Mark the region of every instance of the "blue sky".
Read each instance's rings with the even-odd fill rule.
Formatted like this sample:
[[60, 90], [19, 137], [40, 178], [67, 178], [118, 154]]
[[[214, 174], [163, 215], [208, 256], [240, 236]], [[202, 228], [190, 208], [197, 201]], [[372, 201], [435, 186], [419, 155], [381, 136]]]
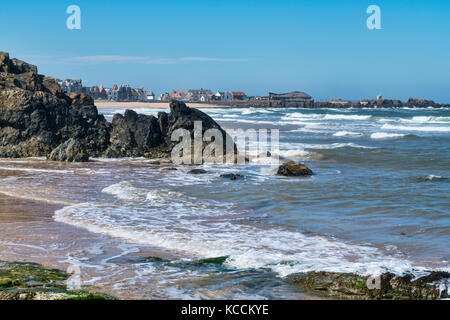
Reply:
[[[246, 91], [250, 95], [263, 95], [270, 91], [277, 92], [299, 90], [307, 92], [317, 99], [339, 98], [350, 99], [373, 97], [380, 93], [385, 97], [406, 99], [412, 96], [450, 103], [450, 1], [429, 0], [425, 1], [406, 0], [372, 1], [299, 1], [234, 1], [132, 1], [30, 1], [3, 1], [0, 10], [2, 29], [0, 36], [0, 50], [7, 51], [13, 56], [37, 64], [41, 73], [61, 78], [82, 78], [85, 85], [123, 83], [154, 90], [157, 94], [170, 89], [203, 88]], [[79, 5], [82, 15], [81, 30], [67, 30], [66, 25], [66, 8], [71, 4]], [[374, 4], [381, 8], [382, 30], [370, 30], [366, 27], [367, 7]]]

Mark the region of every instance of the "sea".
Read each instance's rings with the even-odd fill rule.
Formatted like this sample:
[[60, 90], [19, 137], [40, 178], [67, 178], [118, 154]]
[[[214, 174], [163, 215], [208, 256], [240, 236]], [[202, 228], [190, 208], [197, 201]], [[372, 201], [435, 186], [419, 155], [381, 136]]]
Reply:
[[[313, 271], [349, 272], [365, 275], [376, 275], [385, 272], [410, 273], [418, 277], [432, 270], [450, 270], [450, 108], [348, 109], [296, 109], [210, 108], [203, 110], [225, 129], [277, 129], [279, 133], [279, 159], [301, 162], [313, 170], [314, 175], [307, 177], [285, 177], [277, 175], [275, 163], [255, 161], [245, 164], [214, 164], [179, 166], [144, 158], [105, 159], [97, 158], [88, 163], [76, 164], [51, 163], [42, 158], [0, 159], [0, 193], [9, 198], [3, 205], [21, 200], [34, 202], [27, 210], [48, 208], [46, 223], [34, 218], [25, 229], [25, 223], [11, 224], [8, 232], [22, 235], [13, 241], [0, 237], [0, 259], [15, 257], [66, 267], [77, 266], [84, 286], [90, 286], [122, 298], [147, 299], [314, 299], [289, 281], [290, 274]], [[115, 113], [123, 113], [124, 109], [100, 109], [109, 121]], [[137, 112], [154, 115], [165, 110], [138, 108]], [[239, 174], [241, 179], [231, 180], [221, 176], [228, 173]], [[206, 170], [204, 174], [189, 174], [194, 167]]]

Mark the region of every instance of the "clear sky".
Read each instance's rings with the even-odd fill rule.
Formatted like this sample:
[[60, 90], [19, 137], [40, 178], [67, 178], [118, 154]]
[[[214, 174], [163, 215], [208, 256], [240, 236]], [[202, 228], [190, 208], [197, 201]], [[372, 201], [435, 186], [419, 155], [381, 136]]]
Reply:
[[[13, 56], [37, 64], [41, 73], [61, 78], [82, 78], [85, 85], [102, 84], [108, 87], [115, 83], [127, 83], [136, 87], [143, 86], [158, 93], [183, 88], [202, 88], [245, 91], [249, 95], [265, 95], [268, 91], [279, 92], [299, 90], [309, 93], [316, 99], [341, 98], [347, 99], [372, 98], [381, 93], [385, 97], [405, 99], [412, 96], [450, 103], [450, 0], [327, 1], [323, 0], [298, 1], [241, 1], [195, 1], [150, 1], [87, 1], [83, 0], [31, 1], [2, 1], [0, 8], [0, 51], [8, 51]], [[66, 8], [73, 3], [81, 8], [81, 30], [68, 30]], [[381, 8], [381, 30], [369, 30], [366, 25], [368, 6], [373, 4]]]

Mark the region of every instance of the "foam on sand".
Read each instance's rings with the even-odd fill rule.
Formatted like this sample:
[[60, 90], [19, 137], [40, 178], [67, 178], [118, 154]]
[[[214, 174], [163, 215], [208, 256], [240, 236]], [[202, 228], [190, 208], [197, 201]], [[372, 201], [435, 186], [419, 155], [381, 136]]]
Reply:
[[[364, 275], [373, 275], [388, 271], [400, 274], [413, 269], [421, 270], [420, 266], [414, 266], [404, 257], [370, 246], [345, 243], [320, 236], [306, 235], [297, 231], [273, 226], [269, 228], [259, 225], [246, 224], [232, 217], [241, 215], [231, 208], [213, 203], [202, 203], [182, 197], [175, 198], [171, 201], [166, 201], [163, 206], [145, 205], [146, 199], [142, 199], [141, 206], [133, 205], [133, 202], [117, 205], [91, 202], [68, 206], [55, 212], [54, 220], [83, 228], [93, 232], [123, 239], [134, 243], [150, 245], [184, 254], [194, 259], [227, 256], [226, 266], [237, 269], [256, 269], [263, 268], [272, 270], [282, 277], [294, 273], [311, 271], [352, 272]], [[129, 189], [128, 185], [123, 185], [126, 193]]]

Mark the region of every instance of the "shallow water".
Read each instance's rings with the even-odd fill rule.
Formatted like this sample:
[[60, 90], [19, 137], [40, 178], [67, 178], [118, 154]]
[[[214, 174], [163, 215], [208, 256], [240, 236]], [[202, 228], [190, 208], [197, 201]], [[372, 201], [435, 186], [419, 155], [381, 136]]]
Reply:
[[[71, 239], [69, 246], [63, 236], [52, 245], [58, 247], [58, 260], [81, 265], [87, 271], [87, 284], [104, 287], [119, 295], [146, 298], [305, 298], [283, 278], [291, 273], [314, 270], [356, 272], [363, 274], [376, 274], [384, 271], [420, 273], [431, 269], [450, 270], [450, 216], [449, 184], [450, 170], [450, 109], [348, 109], [344, 110], [324, 109], [209, 109], [205, 111], [226, 128], [275, 128], [280, 130], [280, 156], [304, 162], [316, 173], [312, 177], [290, 179], [274, 175], [274, 167], [267, 164], [201, 166], [209, 172], [203, 175], [188, 174], [189, 167], [178, 167], [178, 171], [169, 171], [149, 159], [99, 160], [85, 164], [57, 164], [38, 159], [0, 161], [0, 191], [11, 196], [57, 204], [53, 217], [54, 226], [72, 226], [98, 236], [91, 241]], [[227, 257], [222, 264], [194, 263], [200, 258]], [[246, 179], [232, 181], [219, 177], [224, 173], [241, 173]], [[138, 112], [154, 114], [161, 110], [139, 108]], [[117, 111], [103, 109], [108, 119]], [[147, 258], [155, 252], [164, 260]]]

